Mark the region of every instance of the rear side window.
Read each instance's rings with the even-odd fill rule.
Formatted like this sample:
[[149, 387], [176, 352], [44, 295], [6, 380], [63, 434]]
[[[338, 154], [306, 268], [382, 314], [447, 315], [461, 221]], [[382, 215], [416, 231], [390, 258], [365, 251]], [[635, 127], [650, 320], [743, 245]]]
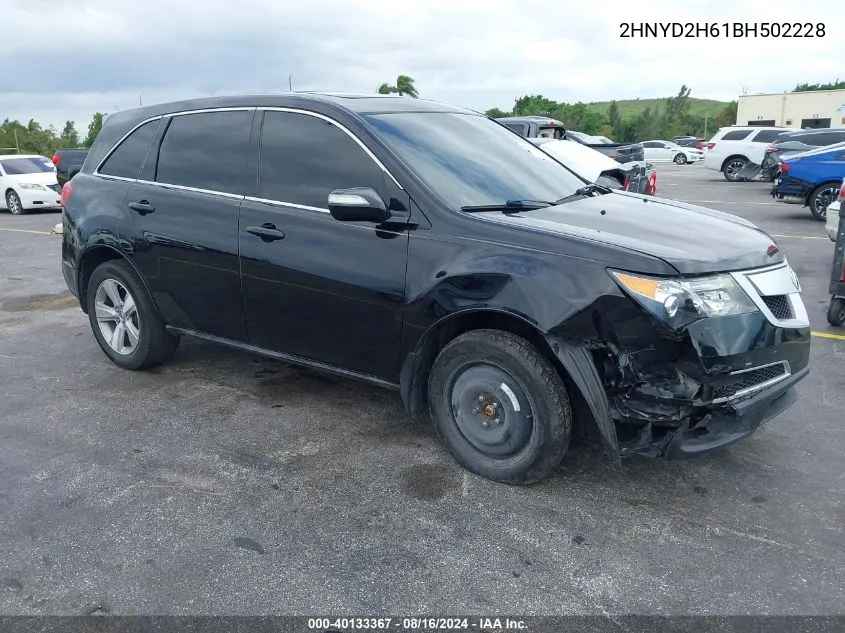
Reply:
[[503, 125], [509, 129], [525, 137], [527, 130], [527, 125], [523, 124], [515, 123], [504, 123]]
[[779, 137], [783, 132], [780, 130], [762, 130], [755, 135], [751, 140], [753, 142], [764, 143], [762, 142], [768, 143], [773, 141]]
[[726, 133], [722, 138], [722, 140], [742, 140], [749, 136], [751, 132], [750, 130], [734, 130]]
[[804, 135], [795, 139], [808, 145], [820, 147], [833, 144], [840, 142], [845, 141], [845, 133], [814, 133], [805, 135]]
[[380, 192], [384, 189], [383, 171], [359, 144], [335, 124], [313, 116], [295, 113], [267, 111], [264, 116], [261, 138], [259, 188], [259, 198], [290, 203], [323, 209], [327, 209], [329, 193], [335, 189], [357, 187], [371, 187]]
[[155, 135], [161, 120], [157, 119], [143, 124], [122, 141], [106, 160], [99, 170], [101, 174], [133, 179], [137, 179], [151, 142]]
[[244, 195], [253, 111], [220, 111], [174, 116], [164, 136], [159, 151], [156, 174], [156, 182], [231, 194]]

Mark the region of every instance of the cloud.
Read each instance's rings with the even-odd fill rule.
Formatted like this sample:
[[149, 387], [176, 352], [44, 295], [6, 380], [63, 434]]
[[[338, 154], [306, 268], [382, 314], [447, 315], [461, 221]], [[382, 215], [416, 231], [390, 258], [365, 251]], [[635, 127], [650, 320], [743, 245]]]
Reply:
[[[45, 36], [24, 45], [21, 37], [0, 39], [0, 110], [4, 118], [35, 119], [58, 126], [70, 118], [84, 127], [93, 112], [136, 106], [140, 95], [146, 103], [211, 94], [287, 90], [289, 74], [295, 89], [369, 92], [402, 72], [415, 78], [421, 96], [479, 109], [511, 106], [515, 97], [538, 92], [556, 100], [581, 101], [673, 95], [683, 83], [693, 88], [692, 96], [731, 99], [746, 85], [751, 91], [782, 91], [800, 82], [833, 81], [845, 52], [842, 23], [829, 0], [806, 0], [800, 3], [783, 0], [714, 0], [698, 4], [652, 0], [555, 3], [541, 0], [407, 0], [389, 3], [382, 0], [202, 0], [147, 0], [143, 1], [83, 0], [65, 4], [46, 0], [0, 0], [5, 33], [44, 33], [45, 25], [53, 25]], [[825, 23], [826, 35], [820, 38], [620, 38], [623, 22], [733, 23], [806, 22]]]

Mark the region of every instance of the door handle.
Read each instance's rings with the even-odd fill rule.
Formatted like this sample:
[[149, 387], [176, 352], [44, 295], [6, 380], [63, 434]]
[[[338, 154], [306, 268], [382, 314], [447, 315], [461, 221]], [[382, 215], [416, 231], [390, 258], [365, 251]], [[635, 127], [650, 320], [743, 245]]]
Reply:
[[153, 205], [146, 200], [142, 200], [137, 202], [130, 202], [128, 205], [130, 208], [138, 212], [142, 215], [145, 215], [149, 213], [152, 213], [155, 209], [154, 205]]
[[285, 233], [276, 229], [275, 225], [271, 223], [266, 223], [260, 226], [255, 226], [247, 227], [246, 231], [261, 238], [264, 242], [269, 242], [277, 240], [284, 239]]

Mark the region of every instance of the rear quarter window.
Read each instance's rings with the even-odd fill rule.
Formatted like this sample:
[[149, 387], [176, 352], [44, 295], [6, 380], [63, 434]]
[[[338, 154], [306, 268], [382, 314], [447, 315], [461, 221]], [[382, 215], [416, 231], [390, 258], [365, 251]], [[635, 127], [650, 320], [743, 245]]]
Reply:
[[721, 140], [727, 140], [725, 141], [736, 140], [742, 140], [746, 138], [750, 135], [751, 131], [749, 130], [733, 130], [728, 132], [723, 136]]
[[161, 120], [157, 119], [143, 124], [127, 136], [106, 159], [98, 171], [99, 174], [132, 179], [138, 178], [139, 173], [146, 157], [150, 144], [155, 136]]
[[752, 142], [763, 143], [769, 143], [775, 140], [782, 134], [782, 130], [762, 130], [755, 135], [751, 140]]

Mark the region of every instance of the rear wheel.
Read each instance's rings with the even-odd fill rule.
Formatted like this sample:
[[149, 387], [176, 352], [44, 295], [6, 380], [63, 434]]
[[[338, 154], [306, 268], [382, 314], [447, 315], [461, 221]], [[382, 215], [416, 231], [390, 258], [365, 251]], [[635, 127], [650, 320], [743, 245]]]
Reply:
[[6, 202], [9, 212], [14, 215], [21, 215], [25, 213], [21, 200], [17, 193], [13, 190], [9, 190], [6, 194]]
[[835, 297], [831, 299], [828, 311], [827, 318], [830, 324], [834, 326], [842, 326], [845, 322], [845, 298], [841, 297]]
[[726, 162], [723, 169], [723, 174], [726, 180], [730, 182], [737, 182], [744, 179], [739, 177], [738, 174], [745, 168], [747, 161], [740, 157], [734, 157]]
[[436, 358], [429, 379], [429, 405], [435, 428], [449, 451], [460, 464], [474, 473], [493, 480], [513, 484], [528, 484], [539, 480], [550, 474], [560, 462], [568, 447], [571, 434], [571, 408], [565, 385], [551, 363], [529, 342], [512, 334], [497, 330], [478, 330], [461, 335], [449, 343]]
[[824, 183], [816, 188], [812, 193], [808, 201], [808, 205], [812, 214], [815, 219], [822, 221], [826, 219], [827, 208], [832, 202], [836, 200], [839, 190], [838, 183]]
[[95, 269], [87, 285], [87, 307], [90, 324], [98, 343], [108, 357], [120, 367], [135, 370], [147, 368], [163, 361], [173, 354], [179, 339], [167, 331], [145, 287], [131, 267], [123, 261], [108, 261]]
[[688, 163], [686, 157], [683, 153], [679, 153], [675, 155], [674, 160], [673, 158], [674, 163], [681, 165]]

